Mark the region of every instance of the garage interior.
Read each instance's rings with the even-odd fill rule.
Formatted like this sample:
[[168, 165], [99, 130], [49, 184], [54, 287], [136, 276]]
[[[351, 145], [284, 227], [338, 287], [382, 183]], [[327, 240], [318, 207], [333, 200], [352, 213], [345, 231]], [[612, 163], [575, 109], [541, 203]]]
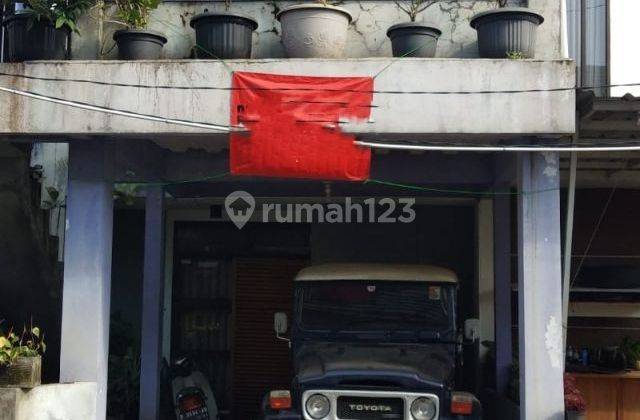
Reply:
[[[224, 216], [223, 197], [200, 199], [197, 208], [191, 199], [167, 199], [167, 242], [172, 242], [165, 257], [171, 261], [171, 293], [167, 293], [169, 284], [165, 283], [165, 299], [170, 299], [170, 335], [165, 332], [164, 357], [189, 356], [210, 380], [222, 418], [238, 420], [252, 419], [258, 413], [265, 392], [272, 389], [290, 389], [292, 379], [290, 350], [286, 344], [276, 339], [273, 329], [273, 314], [282, 310], [290, 315], [292, 307], [293, 278], [300, 269], [313, 264], [328, 262], [371, 262], [432, 264], [453, 269], [460, 278], [458, 319], [478, 318], [477, 215], [477, 200], [472, 198], [424, 196], [416, 198], [416, 217], [413, 223], [273, 223], [249, 222], [240, 230]], [[115, 213], [112, 300], [112, 317], [132, 319], [131, 325], [140, 324], [140, 308], [141, 288], [130, 287], [142, 273], [142, 267], [132, 270], [136, 254], [142, 252], [144, 231], [144, 211], [121, 203]], [[460, 381], [460, 388], [473, 392], [477, 391], [480, 381], [477, 364], [479, 345], [466, 347], [464, 369], [457, 374], [467, 379]], [[350, 185], [318, 184], [306, 190], [325, 197], [296, 197], [292, 200], [312, 203], [344, 202], [339, 192]], [[383, 187], [362, 186], [363, 191], [348, 191], [355, 197], [377, 197], [416, 196], [413, 192]], [[256, 203], [291, 200], [280, 197], [260, 199], [257, 191]], [[272, 191], [287, 191], [285, 186]], [[246, 191], [255, 193], [248, 184]]]
[[[286, 344], [276, 340], [273, 330], [273, 312], [290, 311], [292, 278], [302, 266], [324, 262], [365, 262], [428, 263], [452, 268], [461, 279], [458, 319], [481, 318], [481, 343], [466, 350], [460, 384], [466, 389], [479, 394], [488, 413], [500, 413], [498, 418], [517, 418], [517, 375], [511, 366], [518, 357], [518, 191], [507, 185], [491, 189], [468, 183], [449, 191], [436, 184], [421, 184], [420, 190], [385, 185], [264, 180], [253, 182], [232, 181], [196, 183], [165, 187], [165, 299], [163, 356], [169, 358], [188, 353], [209, 377], [225, 419], [250, 419], [257, 411], [265, 391], [274, 388], [287, 388], [291, 380], [291, 358]], [[640, 251], [634, 238], [640, 236], [640, 223], [630, 210], [640, 205], [636, 180], [637, 164], [626, 158], [583, 157], [579, 162], [572, 253], [572, 280], [567, 343], [572, 349], [593, 351], [618, 346], [625, 337], [640, 340], [637, 275]], [[377, 224], [249, 223], [239, 230], [224, 215], [224, 196], [236, 190], [249, 191], [260, 202], [341, 202], [344, 197], [416, 197], [417, 218], [413, 223]], [[145, 230], [144, 199], [136, 199], [132, 207], [121, 200], [115, 203], [111, 343], [121, 343], [113, 320], [124, 319], [132, 335], [131, 346], [139, 346], [141, 328], [143, 255]], [[574, 363], [566, 365], [575, 375], [593, 413], [617, 413], [625, 407], [636, 406], [637, 384], [614, 376], [615, 367], [597, 365], [598, 376]], [[495, 252], [499, 244], [497, 225], [503, 224], [504, 206], [506, 202], [508, 221], [506, 262]], [[565, 232], [567, 158], [560, 161], [562, 179], [560, 232]], [[500, 269], [508, 268], [509, 287], [499, 287]], [[493, 349], [490, 342], [508, 339], [512, 346]], [[511, 314], [507, 319], [499, 317], [498, 312]]]

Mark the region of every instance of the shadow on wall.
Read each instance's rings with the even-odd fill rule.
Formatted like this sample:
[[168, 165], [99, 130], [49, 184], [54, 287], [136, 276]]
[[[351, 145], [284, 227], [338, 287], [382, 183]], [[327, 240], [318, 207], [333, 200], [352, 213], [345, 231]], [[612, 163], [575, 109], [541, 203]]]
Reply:
[[1, 144], [0, 152], [0, 318], [5, 320], [2, 328], [13, 325], [17, 330], [22, 330], [23, 324], [32, 324], [40, 326], [45, 335], [47, 350], [43, 358], [43, 383], [58, 382], [59, 372], [61, 300], [61, 283], [62, 271], [57, 262], [57, 239], [48, 235], [48, 213], [39, 207], [40, 184], [31, 177], [29, 165], [30, 146], [14, 146]]

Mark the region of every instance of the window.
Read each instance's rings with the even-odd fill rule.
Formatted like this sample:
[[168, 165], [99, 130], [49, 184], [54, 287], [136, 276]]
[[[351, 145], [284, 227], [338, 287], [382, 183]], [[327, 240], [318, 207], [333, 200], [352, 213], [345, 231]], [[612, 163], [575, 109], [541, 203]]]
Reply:
[[344, 281], [309, 282], [302, 287], [300, 322], [302, 328], [306, 330], [341, 331], [364, 331], [399, 330], [448, 332], [453, 329], [453, 306], [454, 286], [419, 282], [377, 281]]

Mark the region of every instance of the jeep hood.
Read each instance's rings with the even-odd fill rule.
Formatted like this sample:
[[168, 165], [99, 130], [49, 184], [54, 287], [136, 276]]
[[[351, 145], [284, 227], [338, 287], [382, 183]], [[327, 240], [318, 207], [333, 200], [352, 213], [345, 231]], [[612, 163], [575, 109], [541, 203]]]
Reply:
[[357, 384], [364, 386], [368, 386], [442, 389], [452, 383], [455, 365], [454, 346], [450, 344], [400, 344], [366, 345], [330, 342], [332, 343], [305, 343], [298, 348], [294, 357], [295, 381], [303, 387], [311, 386], [352, 387]]

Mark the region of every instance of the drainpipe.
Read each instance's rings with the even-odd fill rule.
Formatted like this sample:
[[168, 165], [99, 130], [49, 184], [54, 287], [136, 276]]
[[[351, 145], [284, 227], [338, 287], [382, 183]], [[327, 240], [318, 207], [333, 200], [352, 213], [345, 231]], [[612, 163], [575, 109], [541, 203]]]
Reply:
[[[571, 278], [572, 244], [574, 218], [575, 196], [577, 169], [577, 153], [572, 151], [570, 157], [569, 182], [567, 196], [567, 207], [564, 245], [562, 285], [563, 323], [563, 365], [566, 360], [569, 302], [570, 298]], [[567, 0], [561, 0], [560, 4], [561, 22], [561, 50], [562, 58], [569, 58], [569, 42], [568, 23]], [[579, 138], [578, 128], [579, 121], [576, 117], [576, 132], [572, 139], [572, 144]]]
[[561, 0], [560, 4], [561, 24], [560, 22], [561, 54], [562, 58], [569, 58], [569, 44], [568, 23], [567, 0]]
[[[563, 276], [562, 280], [563, 292], [563, 346], [565, 357], [563, 360], [566, 360], [566, 344], [568, 328], [568, 316], [571, 279], [572, 240], [573, 232], [575, 196], [577, 168], [577, 152], [571, 152], [570, 162], [569, 181], [567, 199], [567, 207], [564, 246]], [[577, 137], [577, 133], [573, 139], [574, 143]]]
[[[0, 25], [0, 63], [4, 63], [4, 44], [5, 32], [4, 25]], [[3, 6], [0, 9], [0, 24], [3, 19], [4, 19], [4, 15], [6, 12], [6, 8], [7, 7]]]

